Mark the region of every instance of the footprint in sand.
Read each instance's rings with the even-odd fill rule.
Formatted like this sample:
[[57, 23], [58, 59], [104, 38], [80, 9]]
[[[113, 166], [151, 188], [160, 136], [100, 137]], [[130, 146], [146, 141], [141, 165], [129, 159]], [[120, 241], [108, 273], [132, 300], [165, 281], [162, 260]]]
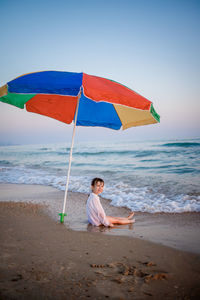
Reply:
[[[114, 281], [118, 283], [122, 283], [126, 281], [138, 282], [138, 278], [140, 281], [142, 278], [143, 282], [148, 283], [152, 280], [160, 280], [167, 279], [168, 275], [164, 272], [160, 273], [156, 273], [152, 274], [150, 273], [137, 268], [135, 266], [131, 266], [120, 262], [113, 262], [105, 265], [97, 264], [93, 264], [89, 265], [93, 268], [98, 269], [99, 270], [94, 272], [105, 277], [110, 277], [112, 281]], [[156, 266], [156, 264], [152, 262], [144, 262], [146, 263], [141, 263], [149, 267]]]

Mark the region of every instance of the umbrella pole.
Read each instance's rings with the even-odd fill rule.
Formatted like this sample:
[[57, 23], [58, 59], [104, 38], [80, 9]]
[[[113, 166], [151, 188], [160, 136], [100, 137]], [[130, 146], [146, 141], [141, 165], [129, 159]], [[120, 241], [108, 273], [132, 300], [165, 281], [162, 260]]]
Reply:
[[64, 221], [64, 216], [66, 216], [65, 210], [67, 197], [68, 191], [69, 180], [71, 167], [72, 158], [72, 154], [74, 142], [75, 132], [77, 120], [78, 111], [80, 96], [81, 98], [81, 91], [78, 96], [77, 105], [75, 115], [73, 131], [72, 138], [71, 147], [69, 157], [69, 162], [67, 178], [65, 192], [64, 198], [63, 209], [62, 213], [59, 213], [60, 217], [60, 223], [63, 223]]

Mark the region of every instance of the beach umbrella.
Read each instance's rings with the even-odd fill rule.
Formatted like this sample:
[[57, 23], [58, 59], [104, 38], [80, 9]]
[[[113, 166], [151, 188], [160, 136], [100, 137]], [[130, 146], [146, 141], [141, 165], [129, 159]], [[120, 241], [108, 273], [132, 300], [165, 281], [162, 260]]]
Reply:
[[160, 122], [160, 117], [156, 112], [151, 101], [125, 86], [117, 82], [101, 77], [85, 74], [87, 73], [79, 73], [56, 71], [44, 71], [40, 72], [36, 72], [23, 75], [16, 78], [0, 88], [0, 101], [13, 105], [22, 109], [25, 107], [27, 111], [47, 116], [68, 124], [74, 122], [71, 146], [69, 158], [69, 162], [66, 186], [62, 213], [60, 213], [60, 222], [64, 223], [65, 210], [69, 181], [72, 157], [72, 151], [74, 143], [75, 130], [76, 126], [94, 126], [110, 128], [116, 130], [129, 128], [134, 126], [138, 126], [156, 123]]

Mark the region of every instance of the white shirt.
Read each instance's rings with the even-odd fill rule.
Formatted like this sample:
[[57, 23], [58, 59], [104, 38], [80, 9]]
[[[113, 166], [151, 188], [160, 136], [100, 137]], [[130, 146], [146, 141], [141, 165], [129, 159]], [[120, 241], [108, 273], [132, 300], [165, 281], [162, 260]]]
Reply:
[[93, 225], [98, 226], [100, 225], [109, 226], [110, 224], [106, 217], [106, 215], [102, 206], [100, 202], [99, 196], [93, 193], [91, 193], [87, 201], [86, 208], [87, 215], [89, 223], [90, 223]]

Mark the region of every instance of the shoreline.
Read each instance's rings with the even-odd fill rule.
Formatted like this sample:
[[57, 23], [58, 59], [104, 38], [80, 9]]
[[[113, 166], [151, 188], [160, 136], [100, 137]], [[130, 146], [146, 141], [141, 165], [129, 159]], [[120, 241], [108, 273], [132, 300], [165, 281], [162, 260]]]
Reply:
[[111, 299], [115, 300], [150, 299], [198, 299], [200, 292], [199, 282], [200, 278], [200, 255], [185, 252], [137, 238], [124, 236], [109, 236], [105, 234], [72, 230], [55, 221], [47, 215], [42, 205], [18, 202], [0, 202], [0, 225], [1, 229], [0, 240], [0, 298], [7, 300], [12, 299], [19, 300], [54, 299], [58, 300], [67, 299]]
[[[115, 228], [97, 227], [88, 225], [85, 209], [85, 204], [87, 199], [87, 195], [80, 193], [69, 192], [66, 207], [67, 215], [64, 222], [65, 227], [78, 231], [99, 232], [106, 235], [126, 236], [130, 238], [137, 238], [150, 241], [184, 251], [200, 254], [200, 241], [199, 237], [200, 229], [200, 213], [196, 212], [188, 213], [175, 213], [171, 214], [167, 213], [155, 213], [155, 214], [136, 212], [135, 215], [136, 222], [132, 225], [115, 226]], [[33, 185], [9, 184], [0, 184], [0, 202], [10, 201], [13, 202], [22, 202], [45, 205], [45, 213], [49, 215], [54, 221], [59, 223], [59, 218], [58, 214], [62, 211], [64, 192], [48, 186]], [[127, 216], [131, 210], [123, 207], [117, 207], [111, 206], [109, 200], [101, 198], [101, 201], [107, 215], [122, 216]]]

